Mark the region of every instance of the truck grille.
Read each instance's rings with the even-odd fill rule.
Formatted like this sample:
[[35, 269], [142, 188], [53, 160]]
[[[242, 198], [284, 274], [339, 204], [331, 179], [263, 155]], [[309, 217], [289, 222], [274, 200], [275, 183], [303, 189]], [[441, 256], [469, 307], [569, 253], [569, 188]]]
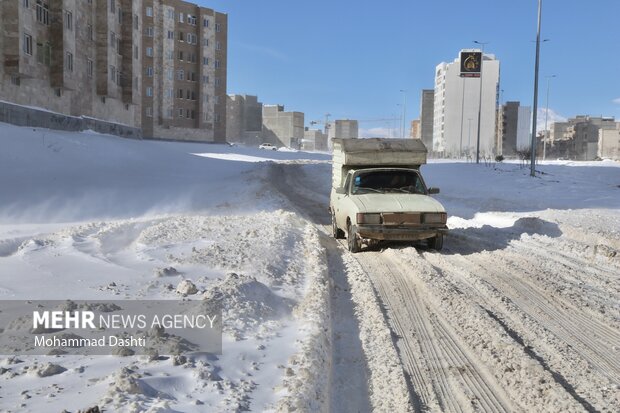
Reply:
[[383, 213], [382, 216], [384, 225], [417, 225], [421, 224], [421, 214], [417, 213]]

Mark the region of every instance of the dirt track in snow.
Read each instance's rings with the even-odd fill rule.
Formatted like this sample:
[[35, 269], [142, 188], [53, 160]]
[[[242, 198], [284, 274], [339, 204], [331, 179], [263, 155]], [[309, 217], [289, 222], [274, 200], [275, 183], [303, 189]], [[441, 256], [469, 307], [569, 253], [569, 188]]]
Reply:
[[[344, 243], [338, 248], [345, 261], [351, 262], [370, 280], [389, 326], [409, 392], [408, 406], [401, 406], [403, 410], [428, 411], [620, 411], [620, 288], [619, 284], [620, 258], [618, 242], [603, 232], [592, 237], [567, 224], [563, 226], [560, 212], [555, 224], [536, 216], [521, 218], [508, 228], [483, 227], [454, 230], [446, 240], [442, 254], [405, 245], [393, 245], [353, 255], [345, 251]], [[301, 165], [270, 165], [270, 176], [276, 188], [326, 233], [330, 233], [328, 212], [328, 184], [307, 174]], [[368, 377], [372, 377], [372, 363], [368, 362]], [[355, 397], [355, 392], [349, 388], [349, 396]], [[357, 311], [358, 320], [365, 313]], [[373, 385], [371, 380], [370, 391], [372, 401]]]

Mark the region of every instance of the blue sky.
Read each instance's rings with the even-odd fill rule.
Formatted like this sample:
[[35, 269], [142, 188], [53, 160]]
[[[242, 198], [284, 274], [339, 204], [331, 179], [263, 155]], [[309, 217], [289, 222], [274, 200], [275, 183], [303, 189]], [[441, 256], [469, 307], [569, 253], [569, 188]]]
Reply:
[[[331, 113], [333, 118], [378, 119], [399, 117], [403, 95], [399, 90], [406, 89], [408, 119], [418, 118], [421, 89], [433, 87], [435, 65], [443, 61], [453, 61], [460, 49], [476, 47], [473, 41], [489, 42], [484, 52], [493, 53], [501, 61], [501, 101], [515, 100], [532, 107], [537, 7], [537, 0], [473, 0], [467, 1], [397, 0], [382, 2], [359, 1], [223, 0], [197, 0], [200, 4], [228, 14], [229, 30], [228, 93], [257, 95], [264, 104], [284, 104], [286, 109], [305, 112], [306, 122], [323, 119], [325, 113]], [[541, 39], [550, 39], [541, 45], [539, 108], [544, 108], [548, 75], [555, 74], [550, 84], [550, 110], [564, 117], [584, 114], [620, 117], [620, 0], [543, 0]], [[359, 128], [397, 127], [398, 122], [361, 122]]]

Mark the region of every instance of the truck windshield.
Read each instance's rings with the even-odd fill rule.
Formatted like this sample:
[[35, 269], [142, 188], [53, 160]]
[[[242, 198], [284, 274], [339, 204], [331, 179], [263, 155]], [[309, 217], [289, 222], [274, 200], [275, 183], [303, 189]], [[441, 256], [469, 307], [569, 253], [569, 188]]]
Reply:
[[416, 171], [384, 170], [382, 171], [372, 171], [361, 173], [355, 176], [351, 192], [353, 194], [380, 193], [390, 192], [395, 193], [422, 194], [426, 193], [425, 187]]

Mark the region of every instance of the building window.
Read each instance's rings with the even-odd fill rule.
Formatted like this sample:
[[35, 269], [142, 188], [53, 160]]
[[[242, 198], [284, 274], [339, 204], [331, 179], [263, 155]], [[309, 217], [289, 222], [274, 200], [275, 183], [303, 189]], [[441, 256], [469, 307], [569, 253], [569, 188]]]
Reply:
[[207, 57], [203, 57], [203, 65], [207, 65], [208, 67], [209, 62], [209, 58]]
[[195, 119], [195, 111], [193, 110], [191, 110], [191, 119]]
[[15, 86], [20, 86], [20, 77], [16, 75], [11, 75], [11, 84]]
[[178, 59], [181, 61], [185, 60], [184, 59], [184, 55], [183, 51], [179, 51], [178, 54]]
[[153, 95], [153, 88], [149, 86], [149, 87], [146, 88], [146, 96], [148, 97], [152, 97]]
[[145, 34], [149, 37], [154, 37], [154, 30], [152, 26], [148, 26], [145, 30]]
[[210, 46], [209, 45], [209, 40], [208, 38], [204, 38], [203, 41], [203, 45], [206, 47]]
[[93, 27], [90, 23], [88, 26], [87, 24], [87, 38], [89, 41], [93, 41], [94, 40], [93, 33]]
[[73, 25], [72, 12], [66, 11], [64, 15], [65, 17], [65, 28], [70, 31], [74, 30], [73, 29]]
[[170, 8], [169, 10], [168, 8], [168, 12], [167, 15], [168, 19], [174, 19], [174, 10]]
[[33, 52], [33, 48], [32, 37], [30, 34], [24, 33], [23, 38], [23, 49], [24, 53], [28, 55], [32, 55]]
[[29, 8], [29, 0], [22, 0], [22, 4], [24, 8]]
[[41, 0], [37, 0], [36, 9], [36, 18], [38, 22], [47, 25], [49, 25], [49, 3], [46, 1]]
[[189, 109], [186, 109], [186, 116], [189, 120], [190, 116], [190, 112], [191, 113]]
[[66, 52], [65, 57], [65, 68], [67, 71], [72, 72], [73, 70], [73, 54], [69, 52]]
[[194, 101], [196, 100], [196, 95], [195, 91], [192, 91], [191, 94], [191, 100], [195, 100]]
[[178, 111], [178, 116], [179, 118], [183, 118], [184, 116], [184, 110], [181, 108], [179, 108]]
[[179, 39], [180, 41], [184, 41], [184, 33], [180, 31], [179, 34]]
[[153, 77], [153, 68], [152, 66], [148, 66], [146, 69], [146, 75], [149, 77]]
[[89, 59], [87, 59], [87, 76], [90, 78], [94, 77], [93, 76], [93, 72], [94, 65], [93, 60]]
[[118, 23], [120, 24], [124, 23], [122, 22], [123, 16], [123, 14], [121, 9], [119, 6], [118, 10], [118, 14], [117, 12], [118, 18]]
[[135, 59], [139, 59], [139, 49], [137, 45], [135, 46], [134, 47], [134, 57]]
[[134, 81], [133, 85], [135, 90], [138, 90], [139, 88], [139, 80], [137, 76], [135, 78], [134, 76]]
[[110, 66], [110, 79], [112, 82], [116, 82], [116, 70], [115, 66], [111, 65]]
[[60, 88], [56, 88], [55, 87], [54, 92], [56, 96], [57, 97], [61, 97], [62, 95], [62, 89]]
[[153, 117], [153, 111], [152, 107], [146, 107], [146, 116], [149, 117]]
[[166, 59], [169, 60], [174, 60], [174, 51], [172, 50], [168, 50], [166, 53]]
[[196, 20], [197, 20], [195, 16], [189, 15], [188, 14], [187, 19], [188, 24], [195, 26], [196, 24]]
[[179, 13], [178, 18], [179, 16], [179, 23], [183, 23], [184, 21], [184, 17], [183, 13]]
[[215, 85], [217, 88], [220, 84], [220, 80], [219, 78], [215, 78]]
[[180, 99], [183, 99], [183, 89], [178, 89], [178, 93], [177, 97]]
[[139, 19], [138, 15], [134, 15], [133, 24], [134, 22], [134, 30], [139, 30]]
[[173, 69], [167, 69], [167, 76], [168, 80], [173, 80]]
[[117, 38], [116, 43], [116, 49], [118, 54], [120, 55], [121, 53], [121, 39], [119, 38]]
[[202, 80], [203, 83], [208, 84], [209, 82], [209, 76], [207, 75], [203, 75]]
[[153, 55], [153, 48], [151, 47], [147, 47], [146, 50], [146, 54], [148, 57], [152, 57]]
[[207, 28], [208, 26], [209, 28], [209, 20], [205, 18], [204, 20], [203, 18], [203, 27]]
[[170, 31], [170, 29], [167, 33], [167, 38], [170, 39], [174, 39], [174, 31]]
[[49, 42], [44, 43], [46, 44], [38, 43], [37, 44], [37, 61], [42, 64], [49, 66], [51, 65], [51, 46]]
[[221, 50], [221, 43], [220, 41], [216, 41], [216, 50]]
[[217, 58], [214, 63], [214, 66], [216, 69], [220, 67], [220, 62]]
[[113, 15], [115, 13], [116, 9], [115, 4], [115, 0], [110, 0], [110, 11]]
[[178, 70], [177, 76], [178, 80], [184, 80], [185, 78], [185, 73], [183, 69], [179, 69], [181, 70]]
[[110, 32], [110, 46], [113, 48], [117, 47], [116, 46], [116, 34], [114, 32]]
[[146, 16], [151, 17], [153, 17], [153, 8], [149, 6], [147, 6], [146, 9]]
[[215, 26], [215, 30], [216, 32], [220, 32], [221, 28], [221, 24], [220, 23], [216, 23]]

